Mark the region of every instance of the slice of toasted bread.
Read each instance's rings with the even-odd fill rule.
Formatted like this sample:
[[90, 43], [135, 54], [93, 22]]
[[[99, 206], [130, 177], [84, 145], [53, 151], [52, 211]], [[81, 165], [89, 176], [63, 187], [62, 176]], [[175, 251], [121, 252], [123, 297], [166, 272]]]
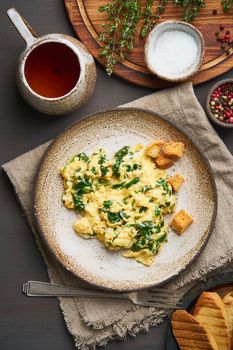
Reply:
[[226, 310], [227, 317], [229, 330], [230, 340], [230, 346], [231, 350], [233, 350], [233, 291], [231, 291], [231, 292], [224, 296], [223, 300]]
[[218, 346], [219, 350], [230, 350], [230, 339], [226, 312], [223, 300], [221, 298], [217, 293], [213, 292], [203, 292], [200, 296], [194, 308], [193, 314], [198, 321], [207, 328], [207, 329], [213, 336]]
[[213, 337], [206, 328], [206, 327], [200, 324], [198, 320], [186, 311], [184, 310], [176, 310], [172, 315], [172, 322], [173, 332], [179, 346], [181, 350], [197, 350], [199, 349], [218, 350], [218, 347]]

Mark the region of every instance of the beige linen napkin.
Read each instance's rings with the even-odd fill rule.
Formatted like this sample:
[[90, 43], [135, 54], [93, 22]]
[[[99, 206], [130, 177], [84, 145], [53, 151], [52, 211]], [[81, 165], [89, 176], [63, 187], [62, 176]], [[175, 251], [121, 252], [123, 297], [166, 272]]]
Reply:
[[[166, 285], [170, 288], [182, 288], [186, 291], [197, 279], [203, 279], [211, 272], [223, 267], [232, 260], [233, 252], [233, 240], [232, 236], [233, 216], [228, 212], [233, 202], [233, 179], [232, 175], [233, 167], [233, 158], [208, 121], [203, 110], [195, 97], [191, 83], [187, 83], [174, 88], [161, 91], [139, 99], [124, 106], [145, 108], [161, 114], [180, 125], [182, 125], [199, 145], [208, 158], [214, 171], [219, 200], [218, 207], [218, 213], [215, 228], [209, 242], [198, 260], [194, 263], [174, 281]], [[60, 305], [68, 328], [74, 338], [76, 346], [81, 350], [92, 349], [97, 345], [103, 345], [113, 339], [124, 339], [127, 334], [136, 335], [138, 332], [148, 330], [149, 326], [158, 324], [167, 313], [163, 310], [158, 310], [151, 308], [137, 307], [126, 301], [77, 298], [60, 298]], [[35, 172], [44, 151], [49, 143], [47, 143], [11, 161], [3, 166], [12, 183], [30, 225], [35, 235], [37, 243], [47, 265], [50, 279], [53, 283], [80, 286], [88, 286], [70, 274], [52, 257], [47, 249], [42, 243], [34, 228], [34, 223], [31, 196]]]

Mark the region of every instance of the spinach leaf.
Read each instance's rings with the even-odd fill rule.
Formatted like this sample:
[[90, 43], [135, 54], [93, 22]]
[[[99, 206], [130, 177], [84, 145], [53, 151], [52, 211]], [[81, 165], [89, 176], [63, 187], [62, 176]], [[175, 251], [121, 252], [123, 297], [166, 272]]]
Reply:
[[144, 245], [142, 244], [142, 240], [137, 240], [133, 245], [131, 250], [134, 252], [140, 251], [140, 250], [144, 248]]
[[146, 207], [142, 207], [139, 209], [139, 213], [141, 213], [147, 211], [148, 208]]
[[98, 164], [100, 164], [101, 176], [102, 177], [106, 176], [106, 175], [109, 171], [109, 169], [105, 166], [102, 165], [105, 163], [106, 163], [106, 155], [104, 154], [100, 154], [99, 161], [98, 159]]
[[119, 188], [121, 189], [126, 188], [126, 189], [139, 182], [140, 180], [140, 178], [136, 177], [134, 178], [130, 181], [127, 183], [123, 182], [118, 184], [114, 184], [112, 187], [113, 189], [117, 189]]
[[144, 221], [144, 222], [136, 224], [136, 229], [137, 229], [139, 234], [146, 238], [150, 236], [151, 234], [155, 233], [159, 233], [161, 230], [161, 223], [156, 225], [153, 224], [152, 221]]
[[126, 146], [122, 148], [117, 152], [115, 154], [115, 159], [116, 159], [114, 164], [113, 167], [113, 175], [117, 177], [121, 176], [120, 175], [119, 171], [120, 165], [124, 157], [128, 154], [129, 148], [129, 146]]
[[119, 213], [108, 212], [107, 214], [108, 218], [108, 220], [112, 223], [116, 223], [120, 221], [121, 221], [121, 215], [120, 217]]
[[82, 153], [77, 154], [78, 159], [84, 161], [84, 162], [88, 162], [89, 158], [86, 154], [87, 153], [82, 152]]
[[126, 170], [127, 172], [131, 172], [132, 171], [132, 167], [130, 165], [126, 165]]
[[105, 209], [109, 209], [111, 207], [112, 203], [112, 201], [111, 200], [107, 200], [103, 202], [103, 205]]
[[157, 181], [155, 186], [157, 187], [162, 186], [164, 191], [170, 195], [172, 194], [172, 190], [171, 190], [167, 181], [161, 178], [162, 179], [160, 179]]
[[100, 155], [99, 159], [98, 164], [102, 165], [103, 164], [106, 162], [106, 155], [104, 154], [100, 154]]
[[151, 235], [153, 231], [154, 226], [152, 222], [153, 221], [144, 221], [144, 222], [136, 224], [136, 228], [143, 237], [147, 237]]
[[164, 235], [163, 235], [158, 239], [156, 241], [156, 245], [158, 246], [167, 238], [167, 234], [165, 232]]
[[125, 182], [121, 182], [123, 183], [115, 184], [111, 187], [114, 189], [123, 188], [123, 187], [125, 184]]
[[155, 216], [159, 216], [161, 212], [160, 208], [156, 207], [155, 206], [154, 212]]
[[127, 164], [126, 167], [126, 171], [129, 172], [139, 169], [140, 169], [143, 167], [139, 164], [135, 163], [135, 164], [132, 165], [134, 166], [131, 166]]
[[109, 171], [110, 170], [106, 167], [101, 166], [100, 168], [101, 172], [101, 176], [103, 177], [106, 176], [106, 175]]
[[119, 212], [119, 215], [123, 221], [125, 221], [131, 216], [127, 215], [123, 210]]
[[137, 170], [142, 168], [143, 167], [139, 164], [135, 163], [133, 166], [133, 170]]
[[79, 212], [83, 211], [85, 209], [85, 205], [81, 199], [80, 195], [79, 197], [75, 192], [73, 195], [73, 197], [75, 210]]
[[145, 193], [150, 190], [152, 189], [152, 187], [147, 185], [145, 186], [141, 189], [137, 192]]
[[111, 212], [107, 212], [108, 220], [113, 223], [115, 223], [121, 221], [121, 220], [126, 221], [129, 217], [123, 210], [121, 211], [120, 211], [116, 213]]
[[124, 187], [122, 188], [128, 188], [135, 184], [137, 184], [140, 180], [140, 178], [138, 177], [133, 178], [131, 181], [130, 181], [122, 186]]
[[92, 183], [87, 179], [83, 178], [80, 176], [78, 177], [78, 181], [77, 183], [73, 185], [73, 189], [76, 191], [78, 196], [82, 195], [86, 193], [93, 192]]
[[125, 146], [119, 150], [115, 153], [115, 158], [123, 159], [123, 157], [127, 155], [129, 150], [129, 146]]

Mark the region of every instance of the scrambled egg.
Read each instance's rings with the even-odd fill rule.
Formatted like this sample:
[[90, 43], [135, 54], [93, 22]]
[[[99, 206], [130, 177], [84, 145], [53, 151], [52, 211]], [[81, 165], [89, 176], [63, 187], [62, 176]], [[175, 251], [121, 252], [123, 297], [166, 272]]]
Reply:
[[74, 156], [60, 171], [63, 178], [65, 190], [62, 199], [66, 208], [72, 209], [81, 214], [74, 223], [73, 227], [77, 234], [87, 239], [96, 238], [111, 250], [124, 250], [122, 256], [129, 258], [134, 258], [139, 262], [148, 266], [153, 262], [154, 255], [156, 255], [167, 240], [168, 232], [168, 226], [164, 221], [164, 214], [173, 212], [175, 207], [176, 199], [171, 186], [167, 181], [167, 177], [165, 171], [158, 168], [153, 160], [145, 154], [145, 147], [139, 144], [133, 147], [125, 146], [115, 153], [113, 159], [109, 160], [104, 149], [100, 149], [89, 156], [84, 153], [80, 153]]

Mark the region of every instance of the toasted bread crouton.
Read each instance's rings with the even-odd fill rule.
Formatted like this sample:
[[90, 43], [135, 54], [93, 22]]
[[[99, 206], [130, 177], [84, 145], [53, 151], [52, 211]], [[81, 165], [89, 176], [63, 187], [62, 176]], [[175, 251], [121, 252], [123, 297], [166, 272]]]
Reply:
[[163, 151], [165, 156], [176, 159], [182, 158], [184, 150], [184, 144], [181, 142], [170, 141], [170, 142], [165, 143], [163, 147]]
[[149, 145], [148, 145], [145, 150], [145, 154], [150, 157], [155, 158], [157, 158], [161, 150], [161, 148], [157, 145], [153, 143]]
[[149, 144], [145, 149], [145, 154], [153, 158], [157, 158], [161, 150], [161, 149], [165, 142], [164, 140], [158, 140], [156, 141], [155, 141]]
[[187, 213], [183, 210], [181, 210], [177, 213], [176, 213], [172, 220], [170, 225], [175, 232], [180, 235], [181, 234], [186, 230], [188, 226], [190, 226], [193, 221], [193, 218]]
[[227, 321], [227, 317], [225, 308], [224, 303], [220, 296], [214, 292], [203, 292], [200, 296], [194, 308], [193, 316], [203, 325], [207, 328], [207, 329], [213, 336], [218, 346], [218, 350], [230, 350], [230, 342], [229, 331]]
[[167, 180], [168, 184], [169, 182], [173, 188], [174, 191], [177, 192], [178, 192], [180, 187], [185, 180], [184, 180], [183, 176], [179, 174], [175, 174], [175, 175], [171, 177]]
[[233, 292], [231, 292], [224, 296], [223, 301], [225, 306], [227, 317], [228, 325], [229, 329], [230, 343], [230, 349], [233, 349]]
[[161, 152], [155, 160], [156, 163], [158, 167], [162, 169], [166, 169], [170, 167], [174, 164], [172, 160], [169, 158], [163, 155], [165, 154], [162, 153]]
[[207, 350], [218, 350], [218, 347], [214, 338], [211, 334], [206, 328], [206, 327], [200, 324], [198, 320], [186, 311], [184, 310], [178, 310], [173, 312], [171, 322], [172, 322], [173, 332], [179, 346], [180, 350], [196, 350], [200, 349]]

